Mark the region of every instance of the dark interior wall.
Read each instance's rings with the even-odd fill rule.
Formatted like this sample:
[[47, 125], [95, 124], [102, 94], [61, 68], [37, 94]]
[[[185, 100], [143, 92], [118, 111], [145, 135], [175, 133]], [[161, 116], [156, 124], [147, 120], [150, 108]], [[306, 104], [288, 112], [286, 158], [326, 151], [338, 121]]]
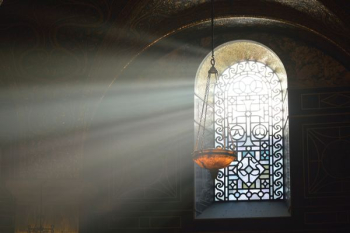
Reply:
[[[219, 44], [238, 39], [254, 40], [269, 47], [280, 57], [287, 70], [289, 89], [291, 178], [292, 188], [292, 217], [287, 219], [239, 219], [204, 221], [193, 221], [194, 186], [192, 154], [193, 146], [193, 109], [194, 77], [199, 65], [210, 49], [210, 33], [205, 22], [200, 22], [209, 12], [206, 4], [196, 7], [197, 2], [190, 3], [146, 1], [125, 3], [121, 1], [97, 3], [93, 1], [83, 2], [64, 1], [60, 3], [49, 2], [44, 5], [6, 2], [0, 8], [2, 20], [1, 27], [1, 94], [3, 103], [1, 132], [1, 226], [4, 232], [23, 232], [27, 226], [37, 222], [40, 188], [43, 187], [45, 225], [55, 224], [57, 231], [74, 232], [246, 232], [273, 231], [294, 232], [349, 231], [349, 178], [346, 171], [349, 167], [349, 117], [350, 79], [348, 49], [343, 45], [348, 35], [328, 33], [329, 28], [321, 30], [322, 34], [293, 25], [265, 20], [221, 20], [216, 29], [215, 44]], [[273, 14], [280, 4], [273, 4], [271, 10], [263, 14], [272, 14], [272, 18], [300, 16], [295, 10], [282, 7], [288, 14]], [[223, 1], [218, 5], [222, 16], [234, 15], [237, 11], [224, 8], [230, 1]], [[309, 15], [303, 13], [305, 24], [311, 27], [317, 24]], [[252, 14], [241, 0], [237, 9]], [[258, 12], [264, 1], [259, 1], [252, 12]]]

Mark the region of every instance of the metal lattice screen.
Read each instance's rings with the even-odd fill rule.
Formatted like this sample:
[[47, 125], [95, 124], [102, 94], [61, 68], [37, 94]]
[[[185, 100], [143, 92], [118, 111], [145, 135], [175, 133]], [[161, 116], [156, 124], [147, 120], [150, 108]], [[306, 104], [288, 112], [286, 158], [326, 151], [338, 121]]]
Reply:
[[215, 201], [269, 200], [284, 198], [283, 179], [283, 139], [282, 88], [280, 80], [274, 71], [269, 67], [262, 63], [254, 61], [242, 61], [226, 69], [219, 78], [215, 90], [214, 118], [215, 140], [215, 147], [222, 147], [226, 145], [232, 148], [232, 144], [230, 132], [237, 151], [238, 160], [232, 162], [230, 166], [220, 170], [218, 177], [215, 181]]

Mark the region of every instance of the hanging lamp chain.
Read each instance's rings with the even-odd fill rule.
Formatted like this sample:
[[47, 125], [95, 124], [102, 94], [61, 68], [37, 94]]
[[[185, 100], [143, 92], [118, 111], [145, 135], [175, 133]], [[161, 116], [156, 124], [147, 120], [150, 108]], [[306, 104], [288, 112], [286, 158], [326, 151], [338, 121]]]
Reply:
[[211, 0], [211, 23], [212, 39], [211, 37], [212, 41], [212, 59], [214, 59], [214, 0]]
[[212, 67], [215, 65], [214, 50], [214, 0], [211, 0], [211, 29], [212, 33], [211, 37], [212, 41], [211, 40], [212, 48], [212, 57], [211, 61]]
[[[196, 146], [196, 150], [201, 149], [203, 149], [204, 143], [204, 136], [205, 130], [206, 120], [208, 105], [209, 90], [210, 80], [210, 75], [208, 75], [206, 85], [204, 97], [203, 102], [200, 119], [199, 126], [197, 134]], [[199, 146], [199, 141], [201, 142]], [[202, 132], [201, 130], [202, 127]], [[197, 147], [200, 146], [199, 148]]]
[[214, 50], [214, 0], [211, 0], [211, 30], [212, 34], [211, 37], [211, 41], [212, 49], [211, 47], [212, 52], [211, 65], [212, 65], [209, 71], [209, 74], [213, 74], [217, 75], [218, 73], [215, 67], [215, 63]]
[[[212, 48], [212, 57], [210, 62], [212, 66], [211, 67], [208, 72], [208, 77], [207, 77], [205, 90], [203, 102], [200, 119], [199, 126], [197, 134], [196, 147], [195, 145], [196, 150], [200, 149], [198, 147], [203, 150], [204, 142], [204, 138], [206, 121], [209, 98], [209, 91], [210, 81], [211, 75], [214, 75], [216, 80], [217, 79], [217, 75], [218, 73], [215, 67], [214, 48], [214, 0], [211, 0], [211, 29], [212, 35], [211, 33], [212, 44], [211, 42]], [[201, 141], [200, 145], [199, 145], [199, 141]], [[202, 133], [201, 131], [202, 128]]]

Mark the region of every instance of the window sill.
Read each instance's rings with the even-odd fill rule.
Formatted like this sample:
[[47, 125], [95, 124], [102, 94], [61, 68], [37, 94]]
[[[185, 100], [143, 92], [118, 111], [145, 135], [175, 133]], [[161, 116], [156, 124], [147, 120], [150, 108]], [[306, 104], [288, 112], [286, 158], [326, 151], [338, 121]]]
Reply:
[[237, 218], [258, 218], [281, 217], [290, 217], [291, 215], [288, 210], [287, 204], [283, 201], [262, 201], [260, 202], [217, 202], [213, 203], [201, 213], [196, 215], [195, 219], [214, 219]]

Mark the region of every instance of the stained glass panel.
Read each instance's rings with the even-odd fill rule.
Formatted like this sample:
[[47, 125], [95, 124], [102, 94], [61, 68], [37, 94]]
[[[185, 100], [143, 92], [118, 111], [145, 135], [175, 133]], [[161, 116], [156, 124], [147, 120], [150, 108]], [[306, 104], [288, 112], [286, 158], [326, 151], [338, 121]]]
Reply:
[[214, 122], [215, 134], [215, 147], [233, 147], [232, 142], [236, 148], [238, 159], [228, 167], [220, 170], [217, 178], [215, 181], [215, 201], [269, 200], [278, 199], [283, 199], [284, 195], [283, 184], [283, 135], [282, 128], [283, 124], [282, 103], [282, 88], [280, 80], [274, 71], [269, 67], [262, 63], [254, 61], [242, 61], [226, 69], [219, 78], [215, 88]]

